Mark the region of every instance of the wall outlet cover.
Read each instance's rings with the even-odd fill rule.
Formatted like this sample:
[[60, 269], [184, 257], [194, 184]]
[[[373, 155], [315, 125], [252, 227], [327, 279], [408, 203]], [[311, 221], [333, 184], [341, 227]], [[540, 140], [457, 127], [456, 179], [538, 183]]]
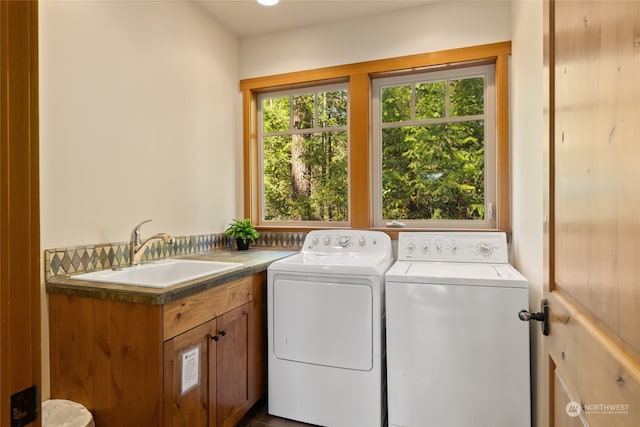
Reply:
[[11, 395], [11, 427], [23, 427], [37, 420], [39, 409], [39, 399], [37, 387], [35, 385]]

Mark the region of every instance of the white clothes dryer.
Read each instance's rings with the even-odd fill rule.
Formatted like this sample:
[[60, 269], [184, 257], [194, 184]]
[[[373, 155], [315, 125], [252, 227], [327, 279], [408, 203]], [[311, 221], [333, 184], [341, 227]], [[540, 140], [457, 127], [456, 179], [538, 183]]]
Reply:
[[384, 275], [393, 262], [390, 238], [382, 232], [352, 230], [324, 230], [309, 232], [300, 253], [273, 263], [268, 268], [267, 296], [268, 314], [268, 412], [273, 415], [317, 425], [337, 427], [378, 427], [383, 425], [386, 413], [383, 328], [384, 322]]
[[518, 312], [528, 305], [528, 281], [508, 263], [507, 241], [504, 233], [482, 232], [457, 233], [401, 232], [398, 241], [398, 260], [386, 274], [386, 316], [389, 416], [389, 427], [530, 427], [530, 398], [529, 331], [528, 324], [519, 320]]

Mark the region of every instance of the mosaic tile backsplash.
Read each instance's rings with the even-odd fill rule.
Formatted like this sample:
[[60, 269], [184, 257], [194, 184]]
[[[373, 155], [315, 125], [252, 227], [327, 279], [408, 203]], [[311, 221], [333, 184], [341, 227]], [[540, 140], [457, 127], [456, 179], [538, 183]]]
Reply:
[[[127, 266], [129, 262], [129, 242], [112, 243], [50, 249], [44, 250], [45, 280], [56, 277], [65, 277], [73, 274]], [[234, 241], [223, 233], [175, 237], [174, 244], [166, 244], [163, 240], [154, 241], [146, 248], [141, 260], [142, 262], [162, 259], [170, 257], [182, 256], [220, 249], [232, 249]], [[253, 247], [262, 248], [296, 250], [301, 249], [306, 233], [302, 232], [260, 232], [260, 238], [252, 244]]]

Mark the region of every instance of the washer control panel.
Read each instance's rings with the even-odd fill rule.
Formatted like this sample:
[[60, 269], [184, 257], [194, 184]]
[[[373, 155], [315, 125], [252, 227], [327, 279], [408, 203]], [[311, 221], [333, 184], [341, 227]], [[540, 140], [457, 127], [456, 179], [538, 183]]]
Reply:
[[449, 233], [437, 232], [400, 232], [398, 239], [398, 260], [427, 261], [458, 262], [499, 263], [508, 263], [508, 248], [505, 232], [453, 232]]
[[390, 238], [384, 233], [376, 231], [360, 230], [313, 230], [307, 234], [303, 247], [303, 252], [322, 253], [342, 253], [346, 252], [369, 253], [385, 253], [390, 251], [391, 245]]

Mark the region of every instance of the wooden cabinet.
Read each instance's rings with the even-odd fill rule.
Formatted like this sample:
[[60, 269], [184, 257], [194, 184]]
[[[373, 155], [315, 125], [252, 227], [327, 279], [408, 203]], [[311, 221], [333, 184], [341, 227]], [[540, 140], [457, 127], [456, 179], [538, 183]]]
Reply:
[[[255, 402], [250, 396], [249, 364], [253, 352], [251, 327], [253, 306], [251, 302], [232, 310], [202, 325], [196, 327], [164, 342], [165, 374], [165, 426], [234, 426], [237, 422]], [[197, 372], [190, 372], [193, 366], [197, 366]], [[189, 361], [195, 357], [198, 359], [197, 363]]]
[[[216, 321], [212, 320], [171, 339], [164, 343], [164, 402], [165, 420], [164, 425], [168, 427], [187, 426], [204, 426], [215, 425], [216, 413], [216, 345], [212, 338], [216, 332]], [[195, 351], [199, 357], [197, 361], [198, 369], [194, 376], [198, 378], [195, 385], [186, 384], [182, 376], [183, 363], [188, 370]]]
[[238, 421], [265, 392], [265, 293], [266, 273], [260, 273], [213, 288], [162, 306], [126, 303], [117, 301], [51, 294], [49, 302], [51, 351], [51, 398], [71, 399], [83, 404], [93, 413], [97, 425], [138, 426], [234, 426]]
[[250, 386], [248, 365], [251, 358], [251, 323], [253, 315], [251, 303], [244, 305], [217, 318], [218, 330], [216, 377], [217, 381], [216, 394], [216, 418], [218, 427], [234, 426], [253, 404], [250, 393]]

